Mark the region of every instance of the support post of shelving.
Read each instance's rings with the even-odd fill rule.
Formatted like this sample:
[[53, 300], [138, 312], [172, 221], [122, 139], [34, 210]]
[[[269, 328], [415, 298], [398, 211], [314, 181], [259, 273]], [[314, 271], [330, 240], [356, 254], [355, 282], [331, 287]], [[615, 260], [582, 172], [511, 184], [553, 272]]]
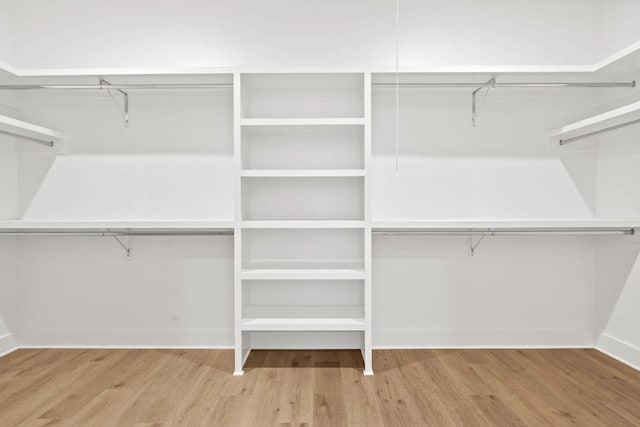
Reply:
[[241, 277], [242, 261], [242, 231], [240, 226], [242, 218], [242, 198], [241, 171], [242, 167], [241, 124], [242, 109], [241, 102], [241, 76], [238, 72], [233, 74], [233, 85], [234, 132], [233, 136], [234, 140], [235, 184], [234, 229], [234, 283], [233, 287], [234, 301], [234, 376], [241, 376], [244, 374], [243, 367], [244, 363], [243, 346], [243, 333], [241, 328], [242, 310], [242, 281]]
[[368, 376], [373, 374], [372, 345], [372, 230], [371, 207], [371, 107], [372, 103], [371, 90], [371, 72], [364, 72], [364, 80], [364, 154], [364, 219], [365, 223], [364, 234], [364, 268], [365, 272], [363, 305], [364, 311], [363, 353], [364, 365], [364, 375]]

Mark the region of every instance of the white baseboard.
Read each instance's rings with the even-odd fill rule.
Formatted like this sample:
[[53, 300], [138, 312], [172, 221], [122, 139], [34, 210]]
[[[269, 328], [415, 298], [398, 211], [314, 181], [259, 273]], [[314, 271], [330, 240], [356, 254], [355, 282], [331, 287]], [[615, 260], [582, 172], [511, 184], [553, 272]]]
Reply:
[[[373, 345], [374, 349], [467, 348], [593, 348], [596, 343], [592, 330], [459, 330], [447, 329], [437, 330], [375, 329], [373, 333]], [[173, 330], [141, 329], [26, 329], [21, 331], [20, 348], [199, 348], [224, 349], [233, 348], [233, 331], [225, 329], [177, 329]], [[290, 332], [262, 332], [251, 334], [250, 341], [252, 349], [346, 349], [361, 348], [361, 332], [316, 332], [312, 333]]]
[[233, 331], [224, 329], [177, 329], [173, 330], [163, 329], [23, 329], [20, 334], [20, 348], [133, 348], [137, 349], [154, 348], [160, 349], [205, 348], [213, 349], [218, 348], [222, 349], [233, 348]]
[[609, 335], [602, 333], [599, 338], [596, 347], [596, 349], [609, 356], [635, 369], [640, 371], [640, 348], [639, 348]]
[[8, 354], [18, 349], [18, 346], [14, 336], [11, 334], [7, 334], [0, 337], [0, 357]]
[[435, 329], [423, 330], [389, 329], [376, 329], [373, 335], [373, 348], [378, 349], [441, 349], [464, 348], [519, 348], [523, 349], [532, 348], [594, 348], [595, 340], [593, 331], [580, 329], [570, 330], [551, 329], [547, 330], [474, 330]]

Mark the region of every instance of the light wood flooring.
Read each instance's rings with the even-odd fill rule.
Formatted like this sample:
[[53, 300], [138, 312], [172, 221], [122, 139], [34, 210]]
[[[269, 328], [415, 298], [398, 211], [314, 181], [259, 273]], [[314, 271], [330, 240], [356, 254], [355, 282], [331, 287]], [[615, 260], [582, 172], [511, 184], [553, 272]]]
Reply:
[[363, 377], [361, 358], [358, 351], [254, 351], [248, 360], [245, 377], [232, 377], [233, 353], [229, 350], [20, 350], [0, 358], [0, 423], [1, 427], [59, 425], [82, 426], [333, 426], [565, 426], [640, 426], [640, 373], [594, 350], [391, 350], [374, 352], [375, 377]]

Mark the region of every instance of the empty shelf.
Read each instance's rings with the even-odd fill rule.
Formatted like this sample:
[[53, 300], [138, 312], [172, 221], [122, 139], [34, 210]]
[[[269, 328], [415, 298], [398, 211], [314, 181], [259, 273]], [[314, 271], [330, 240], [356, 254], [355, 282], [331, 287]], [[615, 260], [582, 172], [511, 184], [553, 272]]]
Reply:
[[365, 280], [365, 270], [357, 269], [246, 269], [241, 272], [241, 279], [246, 280]]
[[358, 220], [250, 220], [246, 221], [242, 221], [241, 227], [246, 228], [297, 229], [320, 229], [325, 228], [329, 229], [352, 228], [364, 228], [365, 224], [364, 221]]
[[18, 220], [14, 221], [0, 221], [0, 234], [105, 234], [115, 233], [126, 234], [155, 235], [202, 235], [223, 233], [228, 234], [233, 232], [234, 221], [192, 221], [188, 220], [168, 221], [43, 221]]
[[365, 125], [365, 118], [246, 118], [241, 120], [240, 124], [243, 126], [303, 126], [307, 125], [309, 126], [326, 125]]
[[365, 171], [361, 169], [318, 169], [320, 170], [298, 169], [285, 170], [273, 169], [259, 170], [244, 170], [241, 172], [241, 176], [246, 177], [360, 177], [365, 175]]
[[363, 319], [342, 318], [316, 318], [312, 319], [308, 318], [257, 318], [255, 319], [242, 319], [241, 324], [241, 329], [245, 331], [363, 331], [365, 327], [365, 323]]
[[595, 234], [632, 234], [634, 229], [640, 227], [640, 221], [628, 220], [584, 219], [548, 220], [532, 220], [484, 219], [438, 220], [426, 220], [373, 221], [372, 228], [374, 233], [384, 234], [401, 233], [409, 234], [413, 233], [438, 234], [498, 233], [503, 234], [558, 234], [577, 235], [582, 234], [586, 235]]

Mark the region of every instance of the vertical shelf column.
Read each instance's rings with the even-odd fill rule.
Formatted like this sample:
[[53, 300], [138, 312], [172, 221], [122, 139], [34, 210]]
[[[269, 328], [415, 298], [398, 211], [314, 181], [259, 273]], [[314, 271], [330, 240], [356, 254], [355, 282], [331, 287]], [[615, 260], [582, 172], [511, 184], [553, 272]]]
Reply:
[[365, 226], [364, 235], [364, 267], [365, 273], [363, 306], [364, 304], [364, 319], [365, 325], [363, 335], [363, 345], [364, 375], [373, 375], [372, 346], [372, 227], [371, 204], [371, 168], [372, 132], [371, 128], [372, 122], [371, 114], [372, 102], [371, 72], [365, 72], [363, 77], [364, 89], [364, 169], [364, 214]]
[[[264, 333], [283, 332], [335, 332], [361, 335], [352, 348], [361, 348], [364, 364], [364, 375], [372, 375], [372, 244], [370, 159], [371, 155], [371, 73], [308, 75], [270, 74], [266, 75], [234, 74], [234, 158], [236, 166], [235, 188], [234, 263], [234, 306], [235, 376], [244, 375], [243, 367], [253, 344], [259, 347]], [[321, 302], [314, 312], [291, 303], [291, 296], [300, 305], [306, 294], [317, 295], [322, 286], [333, 286], [346, 302]], [[255, 159], [251, 144], [266, 136], [265, 140], [287, 148], [281, 153], [289, 162], [273, 161], [273, 152], [262, 147]], [[256, 292], [257, 287], [266, 287], [274, 284], [279, 287], [284, 304], [274, 303], [276, 297], [266, 299], [275, 310], [267, 310], [251, 298], [264, 298], [264, 290]], [[318, 162], [291, 144], [291, 135], [301, 138], [320, 154]], [[346, 162], [336, 162], [329, 154], [336, 152], [348, 154]], [[272, 90], [261, 93], [260, 86], [273, 85], [281, 90], [281, 94]], [[290, 151], [302, 159], [302, 164], [291, 163]], [[263, 160], [257, 170], [249, 166], [261, 156]], [[352, 291], [354, 281], [360, 287], [357, 297]], [[280, 207], [288, 202], [294, 203], [285, 210]], [[277, 243], [284, 237], [287, 244]]]
[[245, 359], [248, 355], [249, 351], [244, 348], [243, 332], [241, 327], [242, 313], [242, 282], [241, 278], [242, 262], [242, 231], [241, 227], [242, 217], [242, 186], [241, 179], [242, 162], [241, 129], [242, 109], [241, 76], [238, 72], [233, 74], [233, 97], [234, 113], [233, 117], [234, 125], [234, 151], [235, 173], [234, 177], [235, 193], [234, 218], [234, 283], [233, 287], [234, 301], [234, 371], [233, 376], [241, 376], [244, 374], [243, 367]]

